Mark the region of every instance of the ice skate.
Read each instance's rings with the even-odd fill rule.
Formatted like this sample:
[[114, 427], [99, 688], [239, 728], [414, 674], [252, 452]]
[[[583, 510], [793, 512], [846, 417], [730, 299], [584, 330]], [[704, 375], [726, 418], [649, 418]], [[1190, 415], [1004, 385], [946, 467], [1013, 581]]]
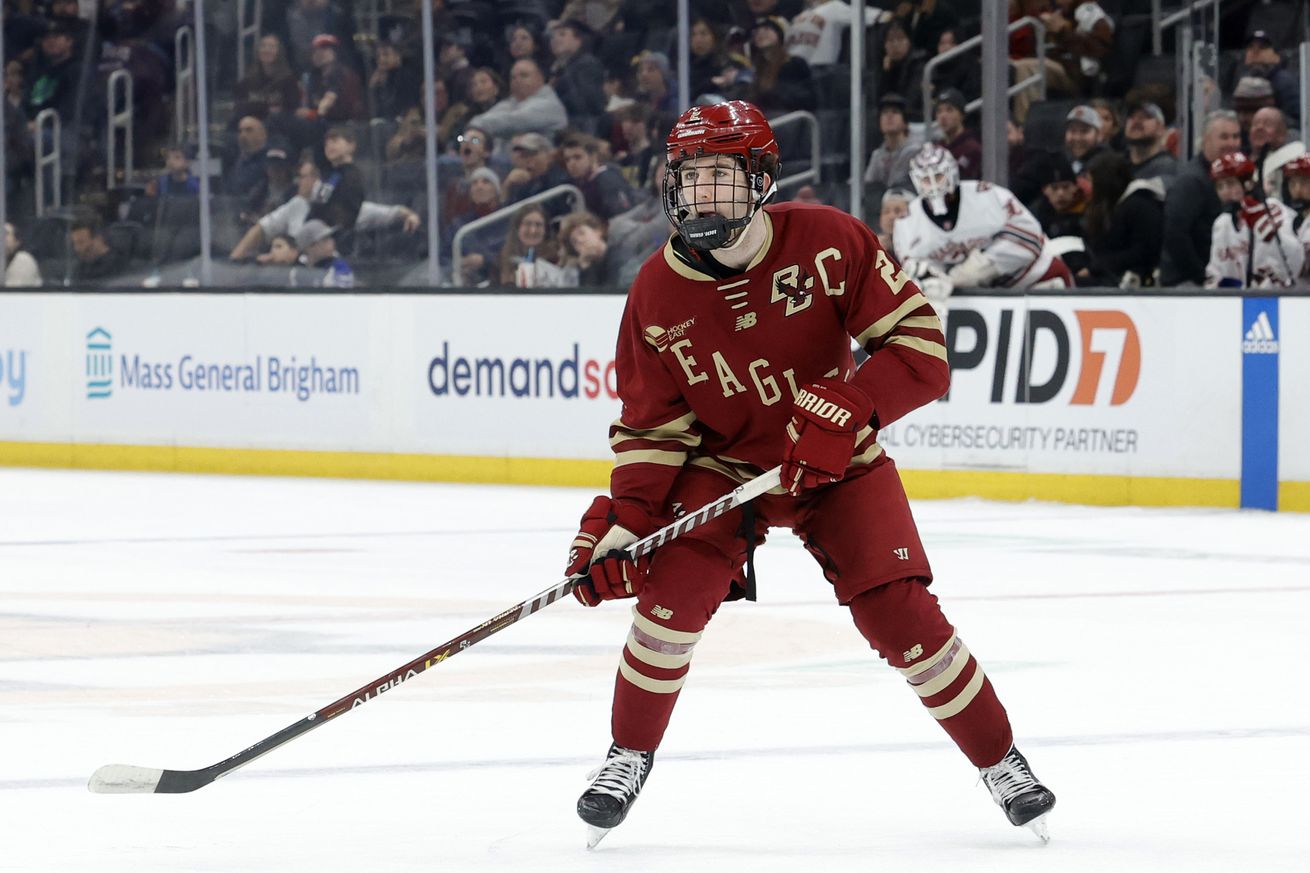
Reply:
[[1016, 826], [1027, 826], [1044, 842], [1050, 842], [1045, 816], [1055, 805], [1055, 795], [1034, 776], [1025, 757], [1014, 746], [997, 765], [980, 769], [980, 778], [987, 786], [994, 800], [1005, 812], [1010, 822]]
[[594, 848], [610, 831], [624, 820], [640, 792], [653, 764], [654, 752], [637, 751], [611, 744], [604, 764], [589, 774], [592, 784], [579, 798], [577, 806], [578, 814], [588, 826], [587, 848]]

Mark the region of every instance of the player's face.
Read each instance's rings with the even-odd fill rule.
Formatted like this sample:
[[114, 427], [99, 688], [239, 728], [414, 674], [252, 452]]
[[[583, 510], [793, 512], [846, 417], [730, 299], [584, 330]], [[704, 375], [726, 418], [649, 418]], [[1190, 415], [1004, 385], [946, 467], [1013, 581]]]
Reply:
[[1288, 188], [1291, 199], [1295, 201], [1310, 201], [1310, 177], [1300, 176], [1288, 177]]
[[1222, 203], [1236, 203], [1242, 201], [1245, 191], [1240, 179], [1230, 178], [1219, 179], [1215, 183], [1216, 192]]
[[729, 220], [741, 219], [747, 215], [750, 201], [748, 181], [737, 160], [728, 156], [719, 155], [701, 157], [685, 161], [678, 169], [677, 180], [680, 201], [696, 216], [718, 214]]

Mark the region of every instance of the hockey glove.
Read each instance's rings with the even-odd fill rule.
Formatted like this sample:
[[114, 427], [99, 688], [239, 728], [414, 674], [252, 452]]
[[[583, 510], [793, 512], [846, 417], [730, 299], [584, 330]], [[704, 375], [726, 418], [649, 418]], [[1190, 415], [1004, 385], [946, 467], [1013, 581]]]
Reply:
[[971, 250], [965, 260], [951, 268], [948, 272], [948, 276], [956, 287], [964, 287], [969, 288], [990, 286], [1001, 276], [1001, 272], [989, 256], [979, 249]]
[[1257, 238], [1265, 242], [1272, 241], [1277, 234], [1280, 224], [1278, 218], [1272, 215], [1266, 204], [1249, 195], [1242, 200], [1240, 212], [1241, 219], [1252, 229]]
[[797, 395], [786, 430], [787, 442], [784, 449], [782, 464], [782, 483], [792, 495], [800, 494], [803, 490], [839, 481], [844, 475], [853, 455], [858, 432], [871, 421], [874, 412], [871, 399], [855, 386], [835, 378], [827, 378], [803, 388]]
[[650, 520], [644, 511], [630, 504], [603, 495], [596, 497], [582, 519], [579, 531], [569, 552], [566, 576], [579, 578], [573, 590], [575, 598], [585, 606], [596, 606], [603, 600], [631, 597], [639, 594], [644, 582], [644, 568], [638, 568], [625, 549], [650, 531]]

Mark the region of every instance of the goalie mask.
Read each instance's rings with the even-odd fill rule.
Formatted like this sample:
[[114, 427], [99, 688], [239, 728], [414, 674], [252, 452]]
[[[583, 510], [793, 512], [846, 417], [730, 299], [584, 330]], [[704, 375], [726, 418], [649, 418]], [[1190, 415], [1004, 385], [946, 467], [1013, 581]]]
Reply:
[[918, 195], [925, 200], [934, 215], [944, 215], [948, 213], [947, 199], [959, 190], [959, 171], [957, 161], [948, 150], [934, 143], [928, 143], [910, 160], [909, 175]]
[[757, 107], [744, 101], [731, 101], [711, 106], [696, 106], [684, 112], [673, 126], [666, 143], [668, 161], [663, 182], [664, 212], [688, 247], [709, 252], [734, 242], [764, 204], [777, 193], [776, 181], [779, 169], [778, 148], [770, 124]]

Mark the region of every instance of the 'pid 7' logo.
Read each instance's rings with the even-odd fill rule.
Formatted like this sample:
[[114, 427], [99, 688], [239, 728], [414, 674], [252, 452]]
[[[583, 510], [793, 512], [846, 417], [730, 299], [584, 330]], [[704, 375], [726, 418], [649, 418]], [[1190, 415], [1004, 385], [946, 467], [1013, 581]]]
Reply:
[[1006, 308], [991, 318], [975, 309], [953, 308], [948, 313], [946, 331], [949, 362], [956, 376], [991, 365], [990, 402], [1003, 403], [1008, 392], [1015, 403], [1047, 403], [1060, 395], [1069, 379], [1075, 341], [1078, 345], [1077, 374], [1068, 404], [1091, 405], [1098, 402], [1119, 406], [1131, 398], [1137, 386], [1141, 369], [1141, 341], [1135, 324], [1126, 313], [1116, 310], [1074, 310], [1071, 315], [1043, 309], [1018, 310], [1023, 323], [1016, 331], [1016, 309]]

